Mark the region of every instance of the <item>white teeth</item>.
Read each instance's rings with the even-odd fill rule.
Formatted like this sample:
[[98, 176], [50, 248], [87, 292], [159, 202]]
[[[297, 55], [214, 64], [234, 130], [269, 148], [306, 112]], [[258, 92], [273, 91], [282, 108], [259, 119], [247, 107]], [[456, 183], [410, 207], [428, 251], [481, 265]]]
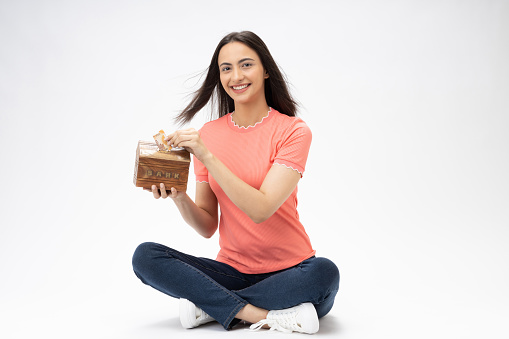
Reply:
[[249, 85], [245, 84], [247, 85], [238, 86], [238, 87], [233, 86], [233, 89], [238, 90], [240, 90], [245, 88]]

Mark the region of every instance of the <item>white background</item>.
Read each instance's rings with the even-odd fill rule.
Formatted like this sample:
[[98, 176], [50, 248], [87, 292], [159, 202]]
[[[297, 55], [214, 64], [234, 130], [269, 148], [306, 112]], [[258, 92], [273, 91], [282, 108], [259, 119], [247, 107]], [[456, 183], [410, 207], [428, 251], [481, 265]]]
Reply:
[[[252, 30], [264, 40], [292, 83], [292, 91], [301, 104], [301, 116], [312, 129], [314, 138], [306, 172], [299, 186], [300, 214], [319, 256], [331, 258], [341, 270], [341, 287], [332, 312], [322, 320], [319, 336], [350, 338], [507, 338], [508, 302], [509, 174], [509, 2], [500, 0], [452, 1], [155, 1], [46, 1], [6, 0], [0, 2], [0, 179], [0, 337], [107, 338], [235, 337], [260, 334], [241, 329], [225, 333], [218, 324], [185, 331], [178, 325], [178, 302], [142, 284], [132, 272], [131, 256], [138, 243], [154, 240], [200, 256], [216, 257], [218, 235], [206, 241], [185, 225], [171, 201], [157, 201], [132, 183], [137, 140], [149, 140], [158, 129], [175, 130], [172, 119], [200, 83], [198, 75], [207, 67], [218, 40], [231, 31]], [[189, 125], [198, 129], [208, 118], [207, 111]], [[187, 192], [194, 196], [193, 176]]]

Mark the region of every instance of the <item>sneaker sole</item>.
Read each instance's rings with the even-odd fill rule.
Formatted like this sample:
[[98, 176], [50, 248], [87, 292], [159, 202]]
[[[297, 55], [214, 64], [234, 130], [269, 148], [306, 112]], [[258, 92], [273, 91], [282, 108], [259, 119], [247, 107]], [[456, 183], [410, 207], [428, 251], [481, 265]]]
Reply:
[[196, 307], [193, 303], [186, 299], [181, 298], [179, 303], [180, 321], [182, 326], [187, 329], [193, 328], [197, 326], [196, 321], [195, 311]]
[[313, 304], [311, 303], [303, 303], [305, 304], [301, 304], [299, 308], [301, 308], [298, 313], [301, 313], [309, 315], [314, 320], [307, 324], [306, 323], [307, 326], [302, 328], [305, 333], [312, 334], [318, 332], [319, 328], [319, 322], [316, 310]]

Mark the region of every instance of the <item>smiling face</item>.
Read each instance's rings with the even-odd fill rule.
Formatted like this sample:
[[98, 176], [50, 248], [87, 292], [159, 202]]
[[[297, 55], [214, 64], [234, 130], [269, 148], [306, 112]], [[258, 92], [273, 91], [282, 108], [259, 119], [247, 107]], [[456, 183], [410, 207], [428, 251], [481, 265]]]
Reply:
[[255, 51], [244, 44], [239, 42], [232, 42], [223, 46], [219, 52], [218, 61], [220, 73], [220, 80], [223, 87], [227, 94], [234, 100], [235, 104], [244, 104], [261, 102], [265, 102], [264, 82], [268, 75], [265, 71], [260, 59]]

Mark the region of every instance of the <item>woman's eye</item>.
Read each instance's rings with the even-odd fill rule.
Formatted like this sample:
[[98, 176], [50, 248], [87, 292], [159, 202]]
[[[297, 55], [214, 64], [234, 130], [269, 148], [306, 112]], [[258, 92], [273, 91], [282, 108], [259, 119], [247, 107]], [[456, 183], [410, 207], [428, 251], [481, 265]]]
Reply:
[[253, 65], [250, 63], [245, 63], [244, 62], [243, 67], [249, 67]]
[[231, 68], [227, 67], [224, 67], [220, 70], [224, 72], [229, 70]]

